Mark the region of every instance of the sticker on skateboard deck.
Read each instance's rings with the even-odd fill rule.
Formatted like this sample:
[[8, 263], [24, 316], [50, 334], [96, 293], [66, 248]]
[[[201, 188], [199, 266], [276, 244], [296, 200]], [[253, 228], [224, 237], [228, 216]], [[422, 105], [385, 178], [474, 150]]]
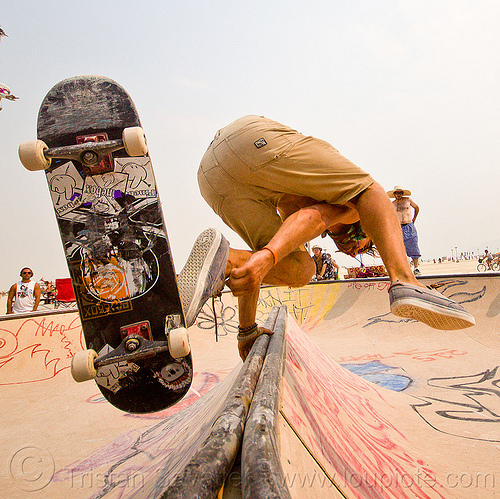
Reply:
[[[157, 238], [167, 239], [165, 231], [160, 227], [155, 219], [147, 220], [143, 215], [137, 222], [133, 216], [149, 205], [157, 203], [157, 190], [149, 156], [136, 158], [118, 158], [114, 161], [115, 171], [99, 175], [83, 177], [71, 161], [52, 171], [47, 172], [47, 179], [58, 218], [69, 221], [74, 229], [63, 238], [66, 246], [66, 257], [74, 262], [80, 262], [78, 272], [82, 275], [73, 275], [74, 279], [82, 283], [87, 291], [99, 301], [99, 306], [81, 296], [79, 301], [84, 319], [122, 311], [130, 308], [129, 300], [147, 293], [154, 285], [158, 277], [158, 264], [155, 254], [148, 249], [155, 246]], [[77, 225], [83, 225], [85, 229], [79, 230]], [[114, 307], [105, 307], [106, 302]]]

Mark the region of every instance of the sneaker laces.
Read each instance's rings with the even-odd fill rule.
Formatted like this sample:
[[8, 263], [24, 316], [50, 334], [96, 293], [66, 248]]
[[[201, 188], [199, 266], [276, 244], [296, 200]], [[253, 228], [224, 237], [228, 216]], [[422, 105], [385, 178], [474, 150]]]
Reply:
[[213, 295], [211, 300], [212, 302], [212, 309], [214, 317], [215, 330], [215, 334], [216, 342], [220, 341], [219, 340], [218, 329], [218, 323], [215, 305], [215, 301], [216, 297], [221, 298], [222, 293], [220, 291], [217, 295]]

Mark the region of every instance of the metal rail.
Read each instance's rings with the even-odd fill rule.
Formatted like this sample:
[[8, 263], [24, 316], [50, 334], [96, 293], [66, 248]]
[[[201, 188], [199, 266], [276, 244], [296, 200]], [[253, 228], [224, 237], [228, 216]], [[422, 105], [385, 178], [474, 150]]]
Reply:
[[[243, 437], [245, 423], [267, 350], [270, 339], [270, 335], [261, 335], [255, 342], [231, 391], [228, 395], [219, 416], [215, 421], [211, 432], [189, 462], [168, 487], [161, 496], [162, 499], [207, 499], [216, 497], [230, 472], [239, 450]], [[266, 328], [273, 330], [278, 314], [279, 308], [275, 306], [269, 315], [265, 324]]]
[[242, 490], [244, 499], [269, 499], [274, 498], [287, 499], [291, 497], [285, 481], [280, 459], [277, 432], [277, 423], [279, 410], [281, 381], [284, 367], [285, 341], [287, 310], [285, 305], [280, 308], [265, 360], [251, 406], [245, 429], [242, 447]]

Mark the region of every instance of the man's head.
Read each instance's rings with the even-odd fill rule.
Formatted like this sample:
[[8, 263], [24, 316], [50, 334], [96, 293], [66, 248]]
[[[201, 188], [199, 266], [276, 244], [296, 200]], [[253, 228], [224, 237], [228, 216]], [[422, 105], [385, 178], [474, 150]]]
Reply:
[[23, 280], [30, 280], [33, 275], [33, 272], [29, 267], [25, 267], [21, 269], [20, 274]]
[[349, 230], [343, 236], [329, 234], [334, 241], [339, 251], [353, 257], [362, 253], [367, 253], [373, 256], [375, 253], [373, 242], [365, 233], [359, 221], [350, 226]]
[[115, 231], [119, 229], [119, 222], [117, 218], [113, 217], [104, 220], [104, 228], [106, 232], [108, 232]]
[[368, 236], [364, 236], [366, 237], [356, 240], [351, 240], [345, 243], [336, 243], [339, 251], [352, 257], [355, 257], [359, 254], [365, 253], [372, 254], [374, 253], [373, 242]]
[[323, 249], [319, 246], [316, 245], [312, 247], [313, 254], [316, 256], [319, 256], [321, 254], [322, 250]]

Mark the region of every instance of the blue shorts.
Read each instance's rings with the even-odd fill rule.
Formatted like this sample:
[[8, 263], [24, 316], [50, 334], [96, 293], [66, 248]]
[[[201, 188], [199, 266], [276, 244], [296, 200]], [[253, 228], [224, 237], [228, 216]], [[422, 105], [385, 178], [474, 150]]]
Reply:
[[409, 223], [401, 226], [407, 256], [414, 259], [422, 257], [421, 256], [418, 244], [418, 237], [416, 229], [413, 223]]

